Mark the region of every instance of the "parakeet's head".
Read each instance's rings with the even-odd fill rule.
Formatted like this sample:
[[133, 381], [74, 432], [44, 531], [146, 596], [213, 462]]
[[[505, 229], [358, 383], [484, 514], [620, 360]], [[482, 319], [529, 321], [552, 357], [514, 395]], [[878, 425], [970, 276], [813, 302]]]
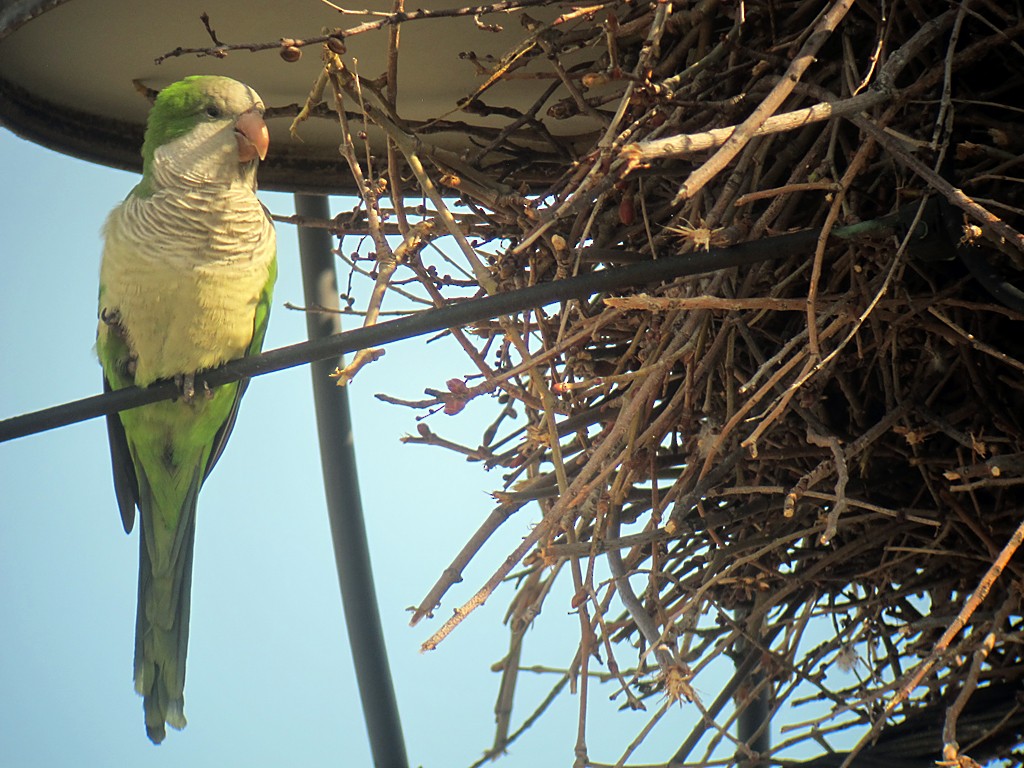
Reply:
[[253, 180], [257, 160], [265, 158], [269, 144], [269, 135], [263, 117], [264, 103], [253, 89], [233, 79], [220, 76], [191, 76], [170, 85], [160, 91], [149, 115], [142, 152], [144, 163], [144, 189], [151, 191], [168, 182], [181, 181], [188, 183], [231, 183], [238, 179]]

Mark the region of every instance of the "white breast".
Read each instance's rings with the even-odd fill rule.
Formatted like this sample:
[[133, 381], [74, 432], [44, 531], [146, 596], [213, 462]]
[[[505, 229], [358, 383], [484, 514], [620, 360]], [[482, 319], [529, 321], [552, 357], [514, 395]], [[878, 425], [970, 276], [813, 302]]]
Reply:
[[196, 190], [188, 194], [158, 192], [149, 197], [130, 197], [111, 214], [104, 229], [106, 240], [101, 271], [101, 308], [116, 312], [136, 359], [135, 380], [142, 387], [157, 379], [204, 370], [244, 355], [252, 339], [255, 308], [267, 282], [276, 249], [273, 227], [252, 191], [240, 187], [227, 191]]

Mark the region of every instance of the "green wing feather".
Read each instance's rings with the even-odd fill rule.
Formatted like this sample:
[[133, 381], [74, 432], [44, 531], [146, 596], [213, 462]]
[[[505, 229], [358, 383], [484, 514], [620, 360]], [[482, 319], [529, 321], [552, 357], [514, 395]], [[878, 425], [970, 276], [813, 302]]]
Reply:
[[[245, 357], [260, 353], [262, 349], [267, 329], [272, 295], [272, 289], [277, 277], [277, 264], [276, 259], [271, 266], [267, 287], [261, 295], [257, 304], [254, 317], [254, 329], [253, 338], [247, 351]], [[238, 389], [231, 409], [222, 427], [218, 432], [205, 471], [204, 478], [209, 475], [221, 455], [232, 430], [237, 416], [239, 404], [243, 395], [249, 384], [249, 379], [244, 379], [237, 383]]]

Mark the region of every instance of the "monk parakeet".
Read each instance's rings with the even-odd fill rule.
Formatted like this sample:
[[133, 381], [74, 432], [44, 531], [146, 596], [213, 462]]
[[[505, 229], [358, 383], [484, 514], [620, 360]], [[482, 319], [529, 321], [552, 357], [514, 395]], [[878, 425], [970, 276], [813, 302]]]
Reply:
[[165, 737], [165, 723], [180, 730], [186, 723], [183, 708], [196, 504], [200, 488], [220, 455], [234, 424], [245, 383], [226, 384], [211, 391], [195, 391], [195, 374], [260, 351], [264, 338], [276, 268], [276, 242], [272, 222], [256, 195], [256, 168], [267, 152], [269, 140], [260, 97], [253, 89], [226, 77], [194, 75], [161, 90], [148, 118], [143, 147], [143, 179], [106, 219], [100, 281], [97, 349], [107, 391], [169, 379], [178, 381], [182, 396], [107, 417], [116, 496], [125, 530], [130, 533], [138, 507], [141, 532], [134, 671], [135, 690], [143, 696], [147, 735], [156, 744]]

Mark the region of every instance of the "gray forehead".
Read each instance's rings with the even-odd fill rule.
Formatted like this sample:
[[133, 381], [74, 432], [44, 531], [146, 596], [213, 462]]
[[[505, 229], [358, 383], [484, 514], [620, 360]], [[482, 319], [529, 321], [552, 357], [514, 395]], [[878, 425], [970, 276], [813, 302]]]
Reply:
[[264, 104], [258, 93], [252, 87], [240, 82], [227, 78], [218, 78], [212, 85], [210, 91], [217, 99], [221, 101], [232, 111], [243, 112], [254, 106], [264, 108]]

